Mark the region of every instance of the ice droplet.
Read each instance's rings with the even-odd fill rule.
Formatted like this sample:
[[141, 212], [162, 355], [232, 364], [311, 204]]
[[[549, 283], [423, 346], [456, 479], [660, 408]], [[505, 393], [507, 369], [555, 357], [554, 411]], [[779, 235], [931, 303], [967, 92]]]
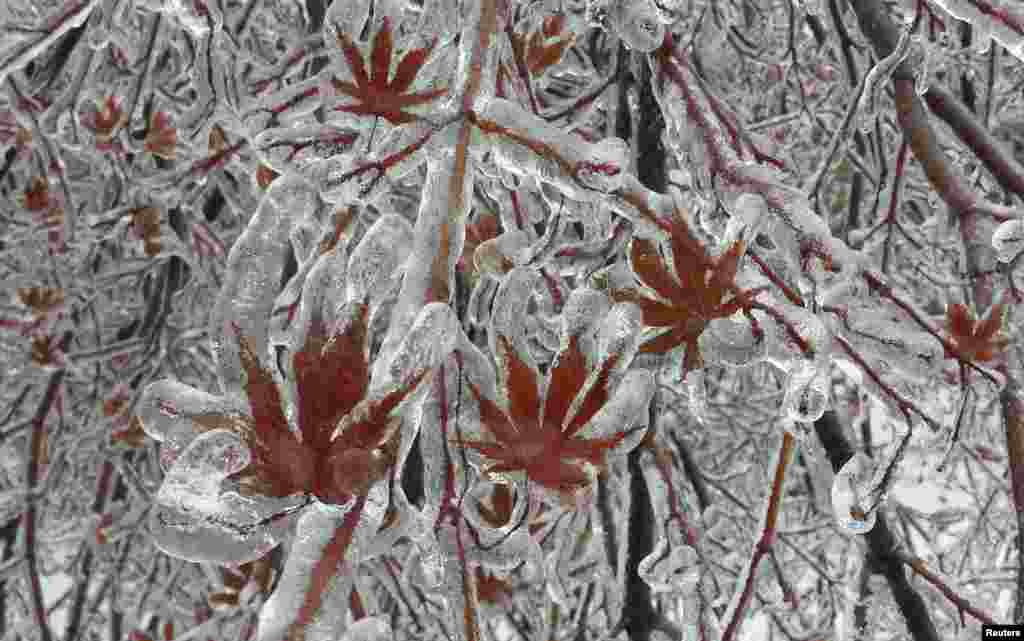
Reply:
[[1002, 223], [994, 232], [992, 238], [992, 245], [996, 252], [998, 262], [1010, 263], [1024, 251], [1024, 220], [1014, 219]]
[[872, 529], [876, 521], [876, 509], [865, 509], [863, 503], [867, 498], [867, 487], [873, 477], [871, 460], [863, 453], [858, 452], [846, 462], [834, 478], [831, 493], [832, 505], [839, 527], [848, 534], [865, 534]]

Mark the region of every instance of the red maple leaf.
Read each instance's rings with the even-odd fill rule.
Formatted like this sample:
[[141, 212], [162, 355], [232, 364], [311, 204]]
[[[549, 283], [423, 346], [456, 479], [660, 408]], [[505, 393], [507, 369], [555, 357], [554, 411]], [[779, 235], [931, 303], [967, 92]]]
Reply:
[[961, 358], [972, 361], [981, 362], [994, 360], [996, 354], [1004, 350], [1008, 343], [1008, 338], [998, 333], [1002, 325], [1003, 307], [1001, 303], [993, 305], [984, 320], [976, 320], [964, 304], [957, 303], [947, 306], [946, 324], [956, 351], [946, 349], [946, 358]]
[[[551, 368], [547, 395], [542, 404], [540, 398], [541, 383], [531, 367], [522, 360], [505, 336], [500, 336], [497, 343], [500, 360], [506, 366], [502, 378], [508, 402], [507, 412], [481, 394], [479, 389], [470, 382], [470, 389], [479, 404], [482, 424], [496, 441], [462, 441], [460, 445], [477, 450], [493, 462], [484, 474], [497, 474], [523, 470], [529, 479], [564, 496], [569, 496], [590, 483], [591, 478], [587, 473], [586, 464], [602, 467], [607, 451], [615, 447], [628, 433], [622, 432], [601, 439], [585, 439], [575, 436], [609, 399], [609, 375], [615, 366], [619, 356], [605, 359], [591, 385], [587, 386], [588, 368], [576, 336], [571, 337]], [[581, 395], [572, 413], [573, 401]]]
[[248, 466], [228, 479], [237, 482], [244, 493], [278, 497], [299, 493], [312, 494], [325, 503], [341, 504], [353, 496], [363, 496], [373, 483], [384, 478], [395, 459], [397, 444], [396, 423], [390, 413], [415, 389], [425, 372], [382, 392], [368, 396], [369, 370], [366, 356], [368, 309], [365, 303], [350, 304], [330, 335], [320, 318], [313, 318], [302, 349], [293, 356], [292, 367], [297, 389], [297, 421], [301, 438], [290, 430], [279, 391], [271, 373], [262, 366], [246, 338], [238, 332], [241, 362], [246, 375], [245, 387], [253, 419], [207, 414], [192, 417], [203, 430], [228, 429], [240, 435], [252, 456]]
[[686, 345], [683, 373], [703, 367], [703, 360], [698, 349], [698, 339], [712, 320], [731, 316], [738, 311], [749, 309], [757, 290], [738, 290], [734, 283], [740, 258], [744, 249], [741, 241], [737, 241], [717, 258], [710, 257], [705, 248], [692, 234], [683, 218], [677, 213], [671, 224], [672, 265], [675, 274], [670, 273], [654, 242], [639, 238], [632, 239], [631, 266], [641, 283], [658, 295], [653, 297], [637, 288], [615, 289], [609, 293], [614, 301], [636, 303], [642, 311], [644, 325], [668, 330], [641, 345], [640, 353], [665, 353], [681, 345]]
[[388, 79], [391, 63], [393, 46], [390, 20], [385, 16], [379, 32], [375, 35], [370, 60], [370, 74], [368, 75], [363, 57], [358, 48], [341, 29], [337, 29], [337, 40], [356, 84], [333, 78], [332, 83], [336, 90], [357, 100], [357, 104], [337, 108], [337, 110], [360, 115], [378, 116], [394, 124], [413, 122], [417, 117], [404, 109], [426, 103], [446, 93], [447, 88], [407, 94], [421, 68], [436, 44], [436, 38], [429, 47], [413, 49], [406, 53], [398, 64], [392, 79]]

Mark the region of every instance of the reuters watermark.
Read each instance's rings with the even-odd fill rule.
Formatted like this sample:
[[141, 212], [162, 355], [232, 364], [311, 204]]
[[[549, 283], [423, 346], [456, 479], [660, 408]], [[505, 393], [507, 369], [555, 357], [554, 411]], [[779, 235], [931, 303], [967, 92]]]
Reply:
[[1024, 625], [1016, 624], [1018, 625], [982, 625], [982, 639], [1020, 639], [1024, 640]]

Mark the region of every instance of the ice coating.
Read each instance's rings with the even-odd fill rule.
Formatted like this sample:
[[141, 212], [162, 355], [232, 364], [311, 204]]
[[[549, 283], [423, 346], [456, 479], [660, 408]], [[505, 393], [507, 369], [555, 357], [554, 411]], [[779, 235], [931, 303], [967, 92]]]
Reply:
[[663, 20], [663, 14], [652, 0], [619, 0], [611, 13], [611, 25], [626, 46], [640, 53], [648, 53], [663, 45], [666, 30]]
[[405, 220], [395, 214], [386, 214], [377, 220], [364, 237], [350, 257], [346, 275], [347, 283], [347, 295], [350, 300], [368, 302], [372, 299], [379, 298], [388, 283], [398, 269], [406, 260], [412, 237], [412, 229]]
[[267, 353], [268, 318], [277, 295], [277, 287], [287, 254], [290, 248], [289, 236], [294, 218], [291, 209], [280, 209], [275, 203], [279, 197], [306, 188], [299, 178], [281, 177], [273, 183], [252, 220], [229, 254], [225, 280], [217, 299], [211, 318], [210, 335], [221, 387], [227, 394], [241, 395], [243, 378], [234, 325], [252, 341], [253, 348], [258, 357], [265, 358]]
[[992, 245], [995, 250], [999, 262], [1010, 263], [1017, 259], [1024, 250], [1024, 219], [1015, 219], [1001, 223], [992, 234]]
[[875, 509], [868, 510], [864, 505], [868, 488], [874, 473], [874, 469], [871, 461], [863, 452], [857, 452], [846, 462], [834, 478], [831, 493], [833, 513], [841, 530], [849, 534], [865, 534], [873, 528], [877, 517]]

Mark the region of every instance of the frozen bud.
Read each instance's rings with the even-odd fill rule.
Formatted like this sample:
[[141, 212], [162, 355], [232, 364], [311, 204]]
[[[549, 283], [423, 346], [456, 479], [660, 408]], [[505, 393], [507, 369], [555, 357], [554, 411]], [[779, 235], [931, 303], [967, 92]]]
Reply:
[[824, 414], [829, 402], [829, 383], [827, 370], [814, 363], [798, 363], [790, 373], [783, 402], [783, 412], [795, 421], [802, 422], [812, 422], [817, 420]]
[[746, 193], [738, 197], [732, 207], [731, 215], [727, 224], [722, 244], [725, 247], [729, 247], [736, 241], [741, 241], [748, 247], [754, 240], [760, 228], [767, 209], [767, 203], [761, 195]]
[[1009, 263], [1016, 259], [1024, 250], [1024, 219], [1014, 219], [1002, 223], [994, 232], [992, 238], [992, 245], [996, 252], [997, 258], [1000, 262]]
[[621, 187], [625, 172], [628, 168], [629, 156], [629, 147], [622, 139], [611, 137], [602, 140], [590, 146], [588, 155], [589, 159], [580, 162], [577, 166], [577, 178], [585, 186], [594, 190], [606, 193], [615, 191]]
[[665, 37], [665, 27], [663, 16], [652, 0], [621, 0], [611, 13], [610, 18], [611, 26], [628, 48], [643, 53], [648, 53], [655, 50], [663, 44]]
[[842, 530], [850, 534], [865, 534], [873, 528], [876, 520], [876, 513], [874, 509], [865, 505], [868, 497], [867, 487], [873, 477], [872, 463], [864, 453], [858, 452], [846, 462], [834, 478], [831, 494], [832, 505], [837, 522]]

